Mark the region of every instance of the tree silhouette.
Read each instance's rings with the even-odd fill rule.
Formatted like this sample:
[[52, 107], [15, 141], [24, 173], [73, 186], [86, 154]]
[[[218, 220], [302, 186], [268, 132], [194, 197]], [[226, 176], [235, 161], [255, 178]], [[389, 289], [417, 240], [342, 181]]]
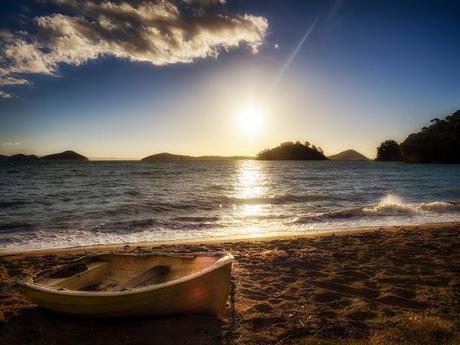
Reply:
[[406, 162], [423, 163], [460, 163], [460, 110], [459, 110], [444, 119], [435, 118], [429, 122], [433, 123], [428, 127], [424, 127], [420, 132], [409, 135], [401, 145], [401, 150], [403, 158]]
[[401, 159], [401, 151], [399, 146], [397, 142], [393, 140], [385, 140], [377, 149], [377, 156], [376, 160], [383, 161], [400, 161]]
[[262, 160], [327, 160], [329, 159], [316, 149], [311, 148], [304, 145], [299, 142], [294, 143], [292, 142], [285, 142], [274, 148], [260, 152], [257, 156], [257, 159]]
[[393, 140], [387, 140], [378, 147], [377, 152], [377, 160], [386, 161], [402, 160], [413, 163], [460, 163], [460, 110], [442, 119], [436, 118], [432, 119], [430, 127], [423, 127], [420, 132], [411, 134], [399, 145]]

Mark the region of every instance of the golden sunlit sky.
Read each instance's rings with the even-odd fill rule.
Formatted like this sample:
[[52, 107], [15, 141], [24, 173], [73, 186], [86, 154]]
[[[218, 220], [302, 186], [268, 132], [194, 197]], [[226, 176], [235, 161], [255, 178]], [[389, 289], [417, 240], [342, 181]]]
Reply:
[[[215, 2], [177, 1], [113, 2], [109, 10], [99, 3], [66, 0], [41, 6], [32, 1], [9, 2], [0, 16], [0, 150], [0, 154], [31, 153], [40, 155], [72, 149], [91, 158], [140, 158], [160, 152], [194, 155], [252, 155], [285, 141], [308, 141], [322, 148], [328, 155], [352, 148], [374, 158], [376, 148], [384, 139], [402, 140], [410, 133], [418, 130], [434, 117], [452, 112], [458, 107], [460, 50], [456, 38], [459, 31], [452, 3], [421, 1], [416, 9], [407, 1], [389, 2], [347, 1], [239, 1]], [[118, 19], [121, 12], [130, 14], [130, 30]], [[158, 17], [164, 25], [159, 30]]]

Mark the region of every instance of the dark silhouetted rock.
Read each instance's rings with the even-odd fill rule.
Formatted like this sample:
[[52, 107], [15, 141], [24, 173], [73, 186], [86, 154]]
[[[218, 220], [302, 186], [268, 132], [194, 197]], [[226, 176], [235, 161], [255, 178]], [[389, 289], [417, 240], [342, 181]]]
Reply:
[[360, 153], [352, 149], [350, 149], [339, 153], [335, 155], [332, 155], [328, 157], [331, 160], [352, 161], [366, 161], [370, 159]]
[[40, 159], [43, 160], [71, 160], [86, 161], [89, 159], [88, 158], [73, 151], [68, 150], [70, 151], [66, 151], [59, 153], [53, 154], [41, 157]]
[[265, 150], [259, 153], [256, 158], [259, 160], [328, 160], [321, 151], [320, 147], [318, 150], [313, 144], [312, 148], [298, 142], [295, 143], [291, 142], [285, 142], [274, 148]]
[[377, 160], [402, 160], [409, 163], [460, 163], [460, 110], [458, 110], [451, 115], [443, 119], [435, 118], [430, 121], [432, 124], [428, 127], [422, 127], [421, 132], [410, 134], [399, 146], [394, 140], [388, 140], [381, 144], [377, 151]]
[[5, 155], [0, 155], [0, 161], [3, 161], [8, 159], [9, 157]]
[[457, 111], [444, 119], [434, 118], [431, 122], [432, 124], [428, 127], [423, 127], [420, 132], [411, 134], [400, 144], [403, 160], [407, 162], [418, 163], [460, 163], [460, 110]]
[[377, 149], [377, 155], [376, 160], [381, 161], [401, 161], [402, 159], [401, 154], [401, 150], [399, 145], [396, 141], [392, 140], [387, 140], [381, 144]]
[[11, 156], [10, 157], [9, 155], [8, 160], [17, 161], [23, 161], [36, 160], [39, 158], [35, 155], [30, 155], [20, 154], [16, 154]]

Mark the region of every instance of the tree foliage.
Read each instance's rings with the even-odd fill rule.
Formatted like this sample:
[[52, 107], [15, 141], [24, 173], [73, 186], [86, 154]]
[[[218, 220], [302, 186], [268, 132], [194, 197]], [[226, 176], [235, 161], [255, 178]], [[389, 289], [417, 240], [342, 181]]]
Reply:
[[421, 163], [460, 163], [460, 110], [459, 110], [444, 119], [440, 119], [436, 118], [431, 121], [431, 125], [420, 132], [409, 135], [401, 145], [401, 149], [404, 160], [408, 162]]
[[376, 160], [383, 161], [400, 161], [401, 159], [401, 151], [399, 145], [396, 141], [392, 140], [387, 140], [381, 144], [377, 149], [377, 156]]
[[257, 155], [257, 159], [262, 160], [327, 160], [323, 153], [318, 151], [316, 148], [314, 149], [302, 144], [299, 142], [285, 142], [274, 148], [265, 150], [261, 152]]
[[377, 152], [377, 160], [387, 161], [402, 160], [406, 162], [419, 163], [460, 163], [460, 109], [443, 119], [436, 118], [432, 119], [430, 127], [423, 127], [420, 132], [411, 134], [399, 145], [393, 140], [387, 140], [378, 147]]

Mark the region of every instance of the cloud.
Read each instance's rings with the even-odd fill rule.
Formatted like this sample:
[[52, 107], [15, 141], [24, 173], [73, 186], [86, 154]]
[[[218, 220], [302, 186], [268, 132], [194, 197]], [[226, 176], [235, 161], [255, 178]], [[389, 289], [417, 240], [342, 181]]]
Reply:
[[4, 91], [0, 90], [0, 98], [12, 98], [12, 95]]
[[0, 86], [19, 85], [26, 85], [31, 83], [27, 80], [22, 78], [8, 77], [0, 77]]
[[5, 142], [1, 144], [4, 146], [17, 146], [21, 144], [18, 142]]
[[267, 18], [246, 14], [229, 14], [224, 10], [225, 0], [181, 0], [135, 1], [131, 0], [115, 1], [53, 0], [63, 11], [44, 16], [34, 17], [34, 33], [0, 31], [0, 86], [28, 84], [27, 80], [16, 76], [32, 73], [56, 75], [60, 64], [79, 65], [106, 55], [130, 60], [147, 62], [157, 66], [180, 63], [191, 63], [197, 59], [216, 58], [220, 52], [244, 46], [248, 47], [255, 54], [264, 42], [268, 27]]
[[226, 2], [226, 0], [182, 0], [186, 3], [194, 4], [198, 4], [204, 6], [208, 6], [216, 4], [219, 4], [224, 5]]

